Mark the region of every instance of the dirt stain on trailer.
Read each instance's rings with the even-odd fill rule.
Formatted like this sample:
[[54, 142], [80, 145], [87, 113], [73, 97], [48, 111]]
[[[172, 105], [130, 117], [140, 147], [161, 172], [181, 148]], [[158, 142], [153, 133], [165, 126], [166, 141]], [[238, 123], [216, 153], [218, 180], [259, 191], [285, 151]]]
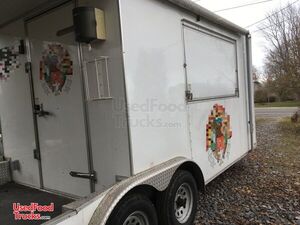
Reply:
[[230, 115], [226, 115], [226, 111], [224, 106], [217, 104], [215, 104], [208, 119], [208, 123], [206, 126], [206, 151], [208, 152], [211, 165], [213, 168], [217, 164], [222, 165], [227, 156], [229, 157], [230, 144], [230, 140], [232, 137], [232, 133], [230, 123]]

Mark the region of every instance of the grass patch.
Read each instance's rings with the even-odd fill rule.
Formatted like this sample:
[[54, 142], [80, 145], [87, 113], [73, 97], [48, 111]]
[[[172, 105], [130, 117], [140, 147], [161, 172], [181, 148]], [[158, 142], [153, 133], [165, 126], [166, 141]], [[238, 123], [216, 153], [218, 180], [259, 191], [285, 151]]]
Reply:
[[285, 137], [286, 135], [291, 136], [297, 140], [298, 144], [299, 146], [300, 144], [300, 139], [298, 135], [300, 134], [300, 122], [296, 123], [292, 123], [291, 120], [291, 118], [287, 117], [283, 119], [279, 122], [280, 131], [281, 130]]
[[258, 107], [300, 107], [300, 101], [287, 101], [283, 102], [279, 102], [265, 103], [256, 103], [255, 106]]
[[271, 118], [256, 118], [255, 120], [256, 124], [261, 124], [269, 122], [275, 119]]
[[299, 166], [300, 158], [300, 137], [299, 139], [300, 131], [300, 122], [296, 123], [292, 123], [290, 118], [285, 118], [280, 121], [278, 125], [279, 127], [279, 131], [281, 135], [280, 140], [277, 145], [273, 150], [281, 155], [280, 159], [276, 162], [273, 163], [279, 168], [285, 168], [287, 174], [288, 173], [298, 173], [300, 170], [300, 164]]

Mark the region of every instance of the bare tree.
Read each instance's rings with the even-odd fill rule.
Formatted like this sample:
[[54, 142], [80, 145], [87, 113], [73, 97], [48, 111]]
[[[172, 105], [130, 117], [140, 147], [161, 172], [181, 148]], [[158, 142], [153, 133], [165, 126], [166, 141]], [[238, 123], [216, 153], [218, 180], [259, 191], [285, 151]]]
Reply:
[[252, 68], [252, 72], [253, 80], [255, 81], [259, 81], [261, 76], [259, 71], [254, 65]]
[[291, 4], [279, 11], [271, 12], [262, 28], [264, 35], [271, 47], [268, 51], [265, 63], [265, 69], [268, 81], [272, 84], [274, 90], [278, 93], [279, 97], [284, 97], [290, 95], [292, 92], [300, 100], [300, 7]]

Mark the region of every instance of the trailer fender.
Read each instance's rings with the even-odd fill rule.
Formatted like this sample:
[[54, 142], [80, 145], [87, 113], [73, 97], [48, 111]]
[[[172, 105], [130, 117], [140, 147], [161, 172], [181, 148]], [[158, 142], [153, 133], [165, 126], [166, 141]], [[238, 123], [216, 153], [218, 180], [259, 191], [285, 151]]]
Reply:
[[198, 189], [201, 193], [205, 194], [206, 189], [205, 188], [205, 183], [204, 176], [201, 169], [196, 163], [191, 161], [186, 161], [188, 162], [184, 162], [178, 169], [189, 171], [193, 176], [196, 181]]
[[[164, 191], [168, 186], [175, 172], [180, 168], [189, 170], [194, 176], [197, 176], [199, 175], [203, 177], [200, 168], [193, 162], [183, 157], [177, 157], [166, 162], [152, 168], [144, 172], [140, 173], [121, 182], [112, 187], [105, 196], [100, 203], [94, 212], [92, 217], [88, 225], [105, 225], [110, 215], [116, 206], [123, 197], [129, 192], [135, 188], [139, 186], [150, 186], [154, 188], [159, 191]], [[200, 184], [199, 188], [201, 191], [202, 187]], [[198, 179], [195, 177], [196, 180]]]

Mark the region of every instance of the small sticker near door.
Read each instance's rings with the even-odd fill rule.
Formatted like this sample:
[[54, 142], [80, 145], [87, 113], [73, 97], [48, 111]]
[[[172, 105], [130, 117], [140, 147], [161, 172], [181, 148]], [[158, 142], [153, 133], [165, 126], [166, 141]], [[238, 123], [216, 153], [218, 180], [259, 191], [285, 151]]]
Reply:
[[64, 92], [68, 93], [70, 90], [72, 82], [73, 70], [73, 63], [70, 55], [67, 49], [63, 45], [55, 43], [56, 44], [50, 43], [52, 44], [44, 44], [44, 51], [42, 56], [42, 60], [40, 62], [40, 79], [42, 82], [42, 86], [46, 94], [48, 95], [52, 93], [56, 96], [60, 95]]
[[208, 124], [206, 126], [206, 151], [208, 152], [211, 165], [213, 168], [217, 164], [222, 165], [227, 156], [229, 157], [230, 144], [230, 140], [232, 137], [232, 133], [230, 125], [230, 116], [226, 114], [224, 105], [215, 104], [211, 113], [208, 120]]

